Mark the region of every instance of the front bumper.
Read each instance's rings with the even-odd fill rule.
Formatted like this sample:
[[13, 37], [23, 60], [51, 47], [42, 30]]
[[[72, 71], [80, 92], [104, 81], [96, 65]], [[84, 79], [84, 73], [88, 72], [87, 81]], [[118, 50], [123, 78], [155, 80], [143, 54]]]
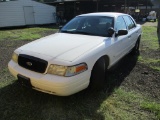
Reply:
[[88, 87], [90, 78], [91, 71], [90, 73], [88, 70], [84, 72], [77, 75], [71, 77], [67, 77], [59, 76], [48, 74], [43, 74], [31, 71], [24, 68], [23, 68], [13, 61], [11, 60], [8, 65], [9, 70], [13, 76], [17, 78], [18, 73], [19, 74], [24, 76], [30, 78], [31, 83], [33, 87], [33, 89], [47, 93], [62, 96], [67, 96], [78, 92]]

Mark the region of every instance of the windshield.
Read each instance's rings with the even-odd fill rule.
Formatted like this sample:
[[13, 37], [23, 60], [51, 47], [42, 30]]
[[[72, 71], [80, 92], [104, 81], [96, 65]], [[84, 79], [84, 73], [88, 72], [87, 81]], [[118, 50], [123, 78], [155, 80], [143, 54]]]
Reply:
[[99, 16], [79, 16], [74, 18], [63, 27], [60, 31], [60, 32], [64, 33], [81, 34], [89, 35], [102, 36], [109, 37], [108, 32], [107, 33], [108, 29], [108, 28], [113, 27], [114, 29], [114, 19], [113, 17]]

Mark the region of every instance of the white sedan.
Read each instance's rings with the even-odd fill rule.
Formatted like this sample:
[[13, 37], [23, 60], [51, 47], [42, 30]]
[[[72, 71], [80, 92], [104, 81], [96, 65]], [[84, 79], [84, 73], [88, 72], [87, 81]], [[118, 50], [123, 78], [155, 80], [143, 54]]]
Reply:
[[63, 96], [67, 96], [78, 92], [90, 86], [93, 89], [98, 89], [102, 87], [104, 83], [105, 79], [106, 71], [112, 67], [115, 64], [124, 56], [130, 52], [137, 53], [139, 49], [139, 45], [141, 36], [141, 26], [137, 24], [132, 17], [126, 14], [118, 13], [111, 13], [105, 12], [103, 13], [95, 13], [85, 14], [77, 16], [60, 29], [58, 33], [42, 38], [27, 44], [15, 50], [12, 56], [12, 58], [8, 65], [10, 71], [12, 75], [16, 77], [21, 84], [40, 91], [56, 95]]

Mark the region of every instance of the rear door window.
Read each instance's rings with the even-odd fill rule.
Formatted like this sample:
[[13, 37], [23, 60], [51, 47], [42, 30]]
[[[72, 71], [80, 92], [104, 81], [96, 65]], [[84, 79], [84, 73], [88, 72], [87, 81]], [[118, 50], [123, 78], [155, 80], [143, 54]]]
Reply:
[[123, 16], [123, 18], [124, 18], [126, 23], [129, 30], [135, 27], [136, 27], [136, 26], [132, 19], [128, 16]]

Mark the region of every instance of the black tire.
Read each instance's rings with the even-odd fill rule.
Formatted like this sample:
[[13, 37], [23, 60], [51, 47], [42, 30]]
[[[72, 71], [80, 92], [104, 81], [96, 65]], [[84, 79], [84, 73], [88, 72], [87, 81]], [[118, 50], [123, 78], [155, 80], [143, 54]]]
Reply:
[[139, 53], [139, 48], [140, 42], [140, 38], [139, 36], [138, 40], [137, 40], [135, 45], [131, 52], [131, 54], [136, 55], [140, 54]]
[[95, 64], [92, 71], [90, 81], [89, 88], [91, 88], [91, 90], [102, 90], [103, 89], [106, 77], [106, 71], [107, 67], [106, 66], [106, 62], [104, 57], [103, 57], [99, 59]]

